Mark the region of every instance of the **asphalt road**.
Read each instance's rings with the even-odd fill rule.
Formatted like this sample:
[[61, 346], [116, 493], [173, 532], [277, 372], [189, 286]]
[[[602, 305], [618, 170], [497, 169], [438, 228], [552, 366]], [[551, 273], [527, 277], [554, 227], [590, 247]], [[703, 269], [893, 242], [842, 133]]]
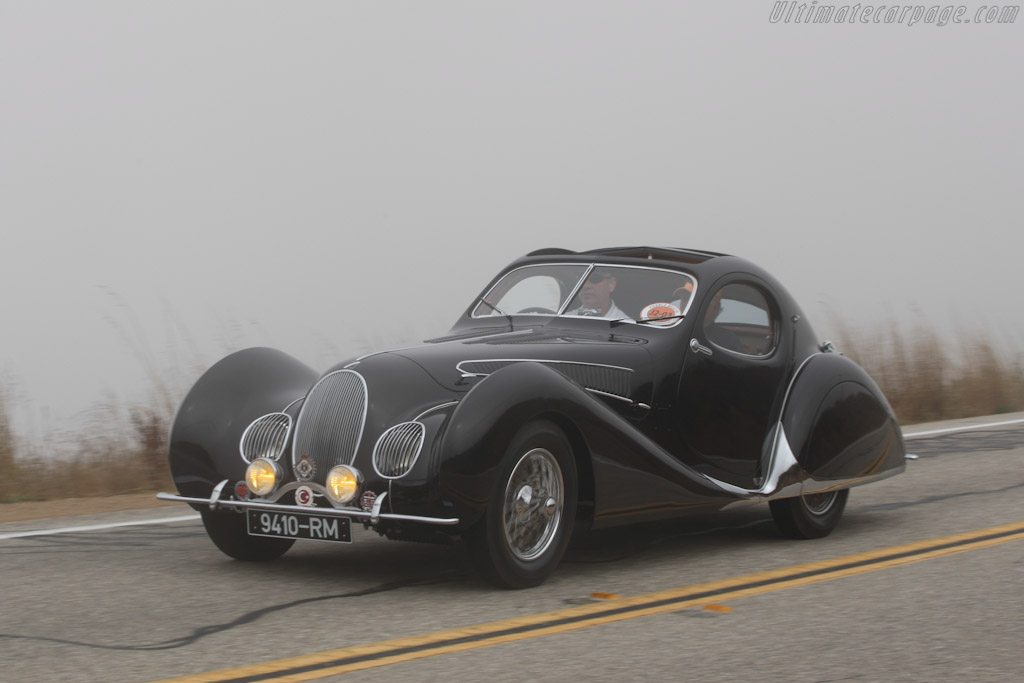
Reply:
[[[908, 448], [921, 456], [900, 476], [853, 490], [844, 520], [830, 538], [795, 542], [777, 537], [764, 504], [729, 509], [709, 519], [590, 536], [573, 548], [557, 573], [539, 589], [498, 591], [472, 574], [461, 548], [390, 542], [358, 529], [351, 547], [301, 543], [276, 563], [251, 566], [229, 560], [212, 547], [190, 509], [160, 509], [0, 525], [0, 681], [145, 681], [190, 676], [187, 680], [506, 681], [587, 679], [598, 680], [976, 681], [1021, 680], [1024, 667], [1024, 422], [911, 438]], [[907, 430], [911, 433], [950, 427], [929, 424]], [[395, 645], [349, 649], [399, 639]], [[245, 666], [269, 662], [259, 674]], [[1023, 415], [987, 419], [1003, 423]]]

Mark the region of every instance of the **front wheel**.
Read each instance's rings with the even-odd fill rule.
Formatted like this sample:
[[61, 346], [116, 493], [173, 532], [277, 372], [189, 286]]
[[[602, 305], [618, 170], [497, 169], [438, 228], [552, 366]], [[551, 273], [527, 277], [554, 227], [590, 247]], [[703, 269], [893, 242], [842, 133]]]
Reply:
[[484, 517], [469, 534], [467, 539], [479, 570], [491, 581], [501, 587], [517, 589], [539, 585], [555, 570], [568, 544], [574, 522], [577, 499], [577, 477], [575, 464], [568, 441], [559, 426], [547, 421], [535, 421], [522, 428], [510, 443], [501, 464], [496, 486]]
[[846, 505], [849, 494], [849, 489], [838, 490], [770, 501], [770, 510], [777, 528], [783, 536], [798, 539], [810, 539], [819, 538], [829, 535], [838, 525]]
[[252, 536], [248, 535], [245, 515], [232, 512], [208, 510], [202, 510], [200, 514], [208, 535], [215, 545], [228, 556], [241, 561], [267, 561], [279, 558], [294, 544], [294, 540]]

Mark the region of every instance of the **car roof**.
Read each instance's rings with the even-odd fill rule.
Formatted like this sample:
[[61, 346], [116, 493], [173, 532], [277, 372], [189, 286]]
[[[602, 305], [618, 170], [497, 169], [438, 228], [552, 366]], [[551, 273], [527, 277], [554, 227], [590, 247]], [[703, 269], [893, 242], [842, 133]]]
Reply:
[[578, 252], [559, 248], [548, 248], [532, 251], [525, 257], [565, 255], [596, 256], [630, 259], [667, 261], [692, 264], [701, 263], [713, 258], [727, 256], [727, 254], [704, 250], [669, 247], [631, 246], [629, 247], [619, 247], [601, 248]]

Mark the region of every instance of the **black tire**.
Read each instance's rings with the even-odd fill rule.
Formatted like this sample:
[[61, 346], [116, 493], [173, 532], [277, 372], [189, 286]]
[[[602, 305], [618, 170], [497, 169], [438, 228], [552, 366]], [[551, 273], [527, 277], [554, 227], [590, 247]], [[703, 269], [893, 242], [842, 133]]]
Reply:
[[811, 539], [825, 537], [835, 529], [841, 518], [849, 496], [849, 489], [840, 490], [769, 501], [770, 510], [778, 531], [785, 537], [800, 539]]
[[466, 536], [477, 568], [489, 581], [502, 588], [521, 589], [539, 585], [556, 569], [569, 543], [575, 518], [578, 491], [576, 466], [568, 440], [558, 426], [548, 421], [538, 420], [523, 427], [511, 441], [502, 460], [495, 488], [483, 519]]
[[294, 543], [294, 539], [280, 539], [247, 535], [246, 515], [233, 512], [202, 510], [201, 515], [203, 523], [208, 535], [215, 545], [225, 554], [240, 561], [267, 561], [277, 559], [286, 553]]

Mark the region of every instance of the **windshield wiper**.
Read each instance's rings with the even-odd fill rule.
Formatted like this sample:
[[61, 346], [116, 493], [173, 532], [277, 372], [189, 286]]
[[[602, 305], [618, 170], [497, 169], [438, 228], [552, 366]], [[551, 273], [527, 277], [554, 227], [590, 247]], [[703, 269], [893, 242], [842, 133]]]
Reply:
[[505, 316], [511, 329], [514, 327], [513, 323], [512, 316], [502, 310], [482, 296], [479, 299], [479, 303], [482, 303], [489, 307], [500, 315]]
[[661, 317], [634, 319], [630, 318], [622, 318], [610, 321], [612, 326], [620, 324], [628, 323], [643, 324], [654, 323], [667, 320], [678, 319], [685, 317], [684, 313], [676, 315], [666, 316]]

